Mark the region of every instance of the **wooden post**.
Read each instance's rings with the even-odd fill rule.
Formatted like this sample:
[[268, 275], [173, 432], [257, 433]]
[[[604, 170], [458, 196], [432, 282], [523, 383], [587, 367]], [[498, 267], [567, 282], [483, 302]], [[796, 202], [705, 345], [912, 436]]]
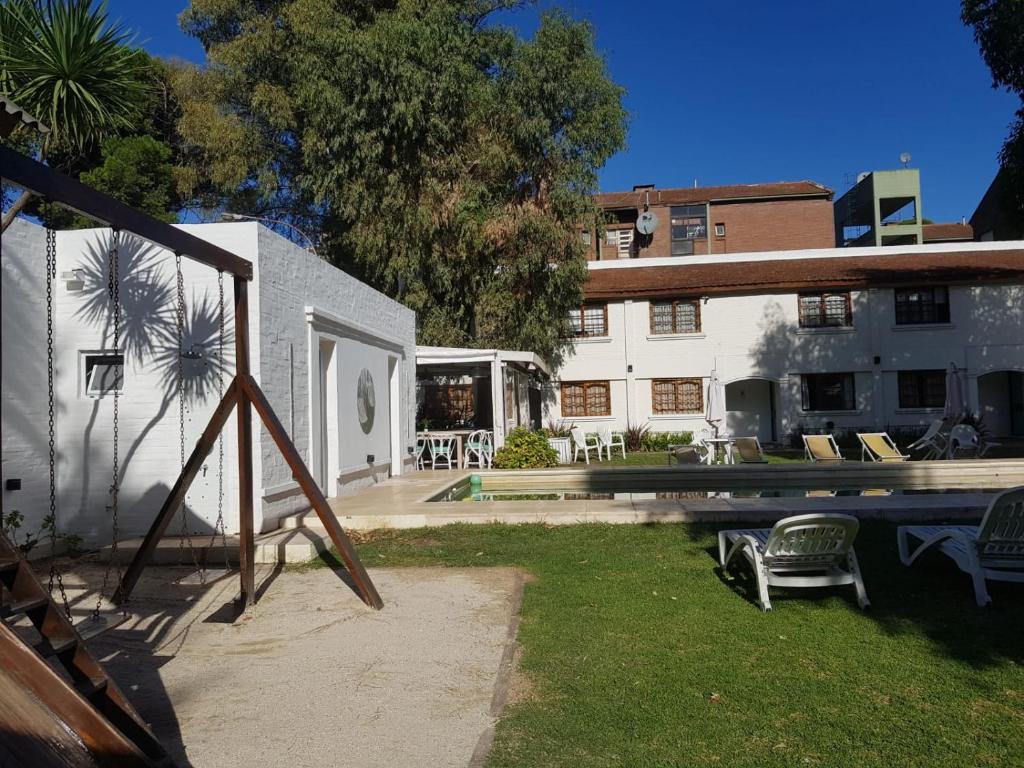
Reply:
[[151, 557], [174, 515], [180, 508], [191, 485], [216, 443], [217, 438], [243, 392], [235, 380], [227, 389], [173, 487], [123, 576], [112, 598], [113, 602], [119, 604], [128, 599], [145, 566]]
[[[254, 487], [251, 404], [247, 393], [243, 390], [237, 404], [238, 428], [239, 511], [239, 526], [240, 602], [243, 610], [252, 606], [255, 601]], [[235, 361], [237, 382], [250, 376], [249, 339], [248, 283], [237, 275], [234, 279]]]
[[252, 403], [308, 500], [325, 527], [357, 589], [366, 604], [378, 610], [383, 607], [383, 602], [359, 558], [349, 538], [345, 533], [320, 489], [260, 388], [251, 376], [243, 376], [240, 372], [238, 382], [243, 391], [242, 402]]

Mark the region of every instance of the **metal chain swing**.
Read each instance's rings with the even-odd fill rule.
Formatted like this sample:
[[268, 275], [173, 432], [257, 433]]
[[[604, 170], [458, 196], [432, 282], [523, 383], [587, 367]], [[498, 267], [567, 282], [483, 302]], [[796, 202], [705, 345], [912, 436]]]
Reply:
[[[221, 541], [225, 571], [230, 571], [224, 515], [224, 437], [222, 431], [218, 436], [217, 510], [217, 517], [211, 534], [210, 545], [211, 551], [219, 532]], [[223, 270], [218, 270], [218, 338], [217, 369], [218, 399], [223, 400], [225, 391], [224, 382], [225, 310], [225, 301], [224, 278]]]
[[[180, 467], [183, 472], [186, 461], [186, 447], [185, 414], [186, 409], [184, 363], [186, 352], [184, 345], [186, 310], [181, 252], [175, 252], [177, 341], [178, 347], [177, 380], [179, 408], [179, 445]], [[187, 544], [192, 562], [198, 573], [201, 585], [206, 583], [205, 561], [202, 565], [197, 557], [187, 518], [187, 502], [183, 500], [180, 509], [180, 530], [178, 554], [178, 565], [183, 564], [184, 546]]]
[[[100, 620], [102, 600], [107, 591], [111, 569], [115, 570], [118, 584], [122, 579], [122, 570], [118, 553], [119, 535], [119, 491], [120, 487], [119, 448], [119, 394], [124, 381], [125, 360], [122, 356], [121, 383], [115, 382], [112, 394], [112, 473], [110, 491], [111, 501], [109, 507], [112, 529], [112, 537], [110, 553], [105, 569], [102, 583], [92, 615], [94, 621]], [[108, 296], [111, 303], [112, 349], [114, 358], [120, 355], [121, 310], [119, 294], [120, 280], [119, 264], [120, 230], [113, 227], [111, 235], [111, 247], [108, 253]], [[122, 599], [120, 605], [122, 616], [126, 619], [129, 615], [128, 599]]]
[[49, 503], [49, 510], [43, 526], [48, 528], [50, 543], [50, 563], [48, 585], [48, 591], [52, 595], [55, 582], [58, 587], [64, 613], [70, 622], [72, 616], [71, 609], [63, 581], [62, 575], [56, 564], [57, 533], [57, 516], [55, 428], [54, 329], [54, 314], [53, 283], [56, 278], [56, 230], [46, 228], [46, 257], [45, 261], [46, 277], [47, 349], [48, 425]]

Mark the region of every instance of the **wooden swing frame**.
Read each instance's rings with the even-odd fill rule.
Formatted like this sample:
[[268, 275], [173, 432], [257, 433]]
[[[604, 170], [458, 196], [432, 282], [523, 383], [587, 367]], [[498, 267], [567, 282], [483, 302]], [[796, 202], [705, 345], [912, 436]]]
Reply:
[[253, 263], [224, 249], [153, 218], [9, 148], [0, 146], [0, 177], [51, 202], [55, 202], [109, 226], [128, 232], [160, 247], [233, 276], [235, 331], [235, 374], [151, 526], [112, 596], [117, 604], [127, 600], [208, 455], [212, 450], [232, 411], [236, 411], [238, 440], [240, 602], [243, 609], [251, 607], [256, 600], [252, 413], [254, 409], [291, 470], [292, 474], [326, 529], [364, 603], [377, 610], [384, 604], [349, 539], [260, 387], [250, 373], [248, 285], [253, 278]]

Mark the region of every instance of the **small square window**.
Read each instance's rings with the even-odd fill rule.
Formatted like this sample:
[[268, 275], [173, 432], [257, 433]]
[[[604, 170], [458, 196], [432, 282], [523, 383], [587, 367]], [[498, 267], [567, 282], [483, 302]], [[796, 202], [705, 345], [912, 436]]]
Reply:
[[715, 235], [718, 237], [724, 237], [726, 233], [725, 223], [715, 223]]
[[106, 352], [88, 353], [84, 355], [84, 383], [83, 390], [88, 396], [101, 397], [123, 391], [124, 375], [124, 355], [120, 353]]

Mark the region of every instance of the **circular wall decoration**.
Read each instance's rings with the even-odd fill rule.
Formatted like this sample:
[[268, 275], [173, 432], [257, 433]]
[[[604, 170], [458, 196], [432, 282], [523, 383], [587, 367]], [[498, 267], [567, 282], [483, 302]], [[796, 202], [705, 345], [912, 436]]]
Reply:
[[367, 434], [372, 430], [375, 413], [375, 396], [373, 379], [369, 369], [363, 368], [358, 377], [356, 394], [358, 419], [363, 432]]

